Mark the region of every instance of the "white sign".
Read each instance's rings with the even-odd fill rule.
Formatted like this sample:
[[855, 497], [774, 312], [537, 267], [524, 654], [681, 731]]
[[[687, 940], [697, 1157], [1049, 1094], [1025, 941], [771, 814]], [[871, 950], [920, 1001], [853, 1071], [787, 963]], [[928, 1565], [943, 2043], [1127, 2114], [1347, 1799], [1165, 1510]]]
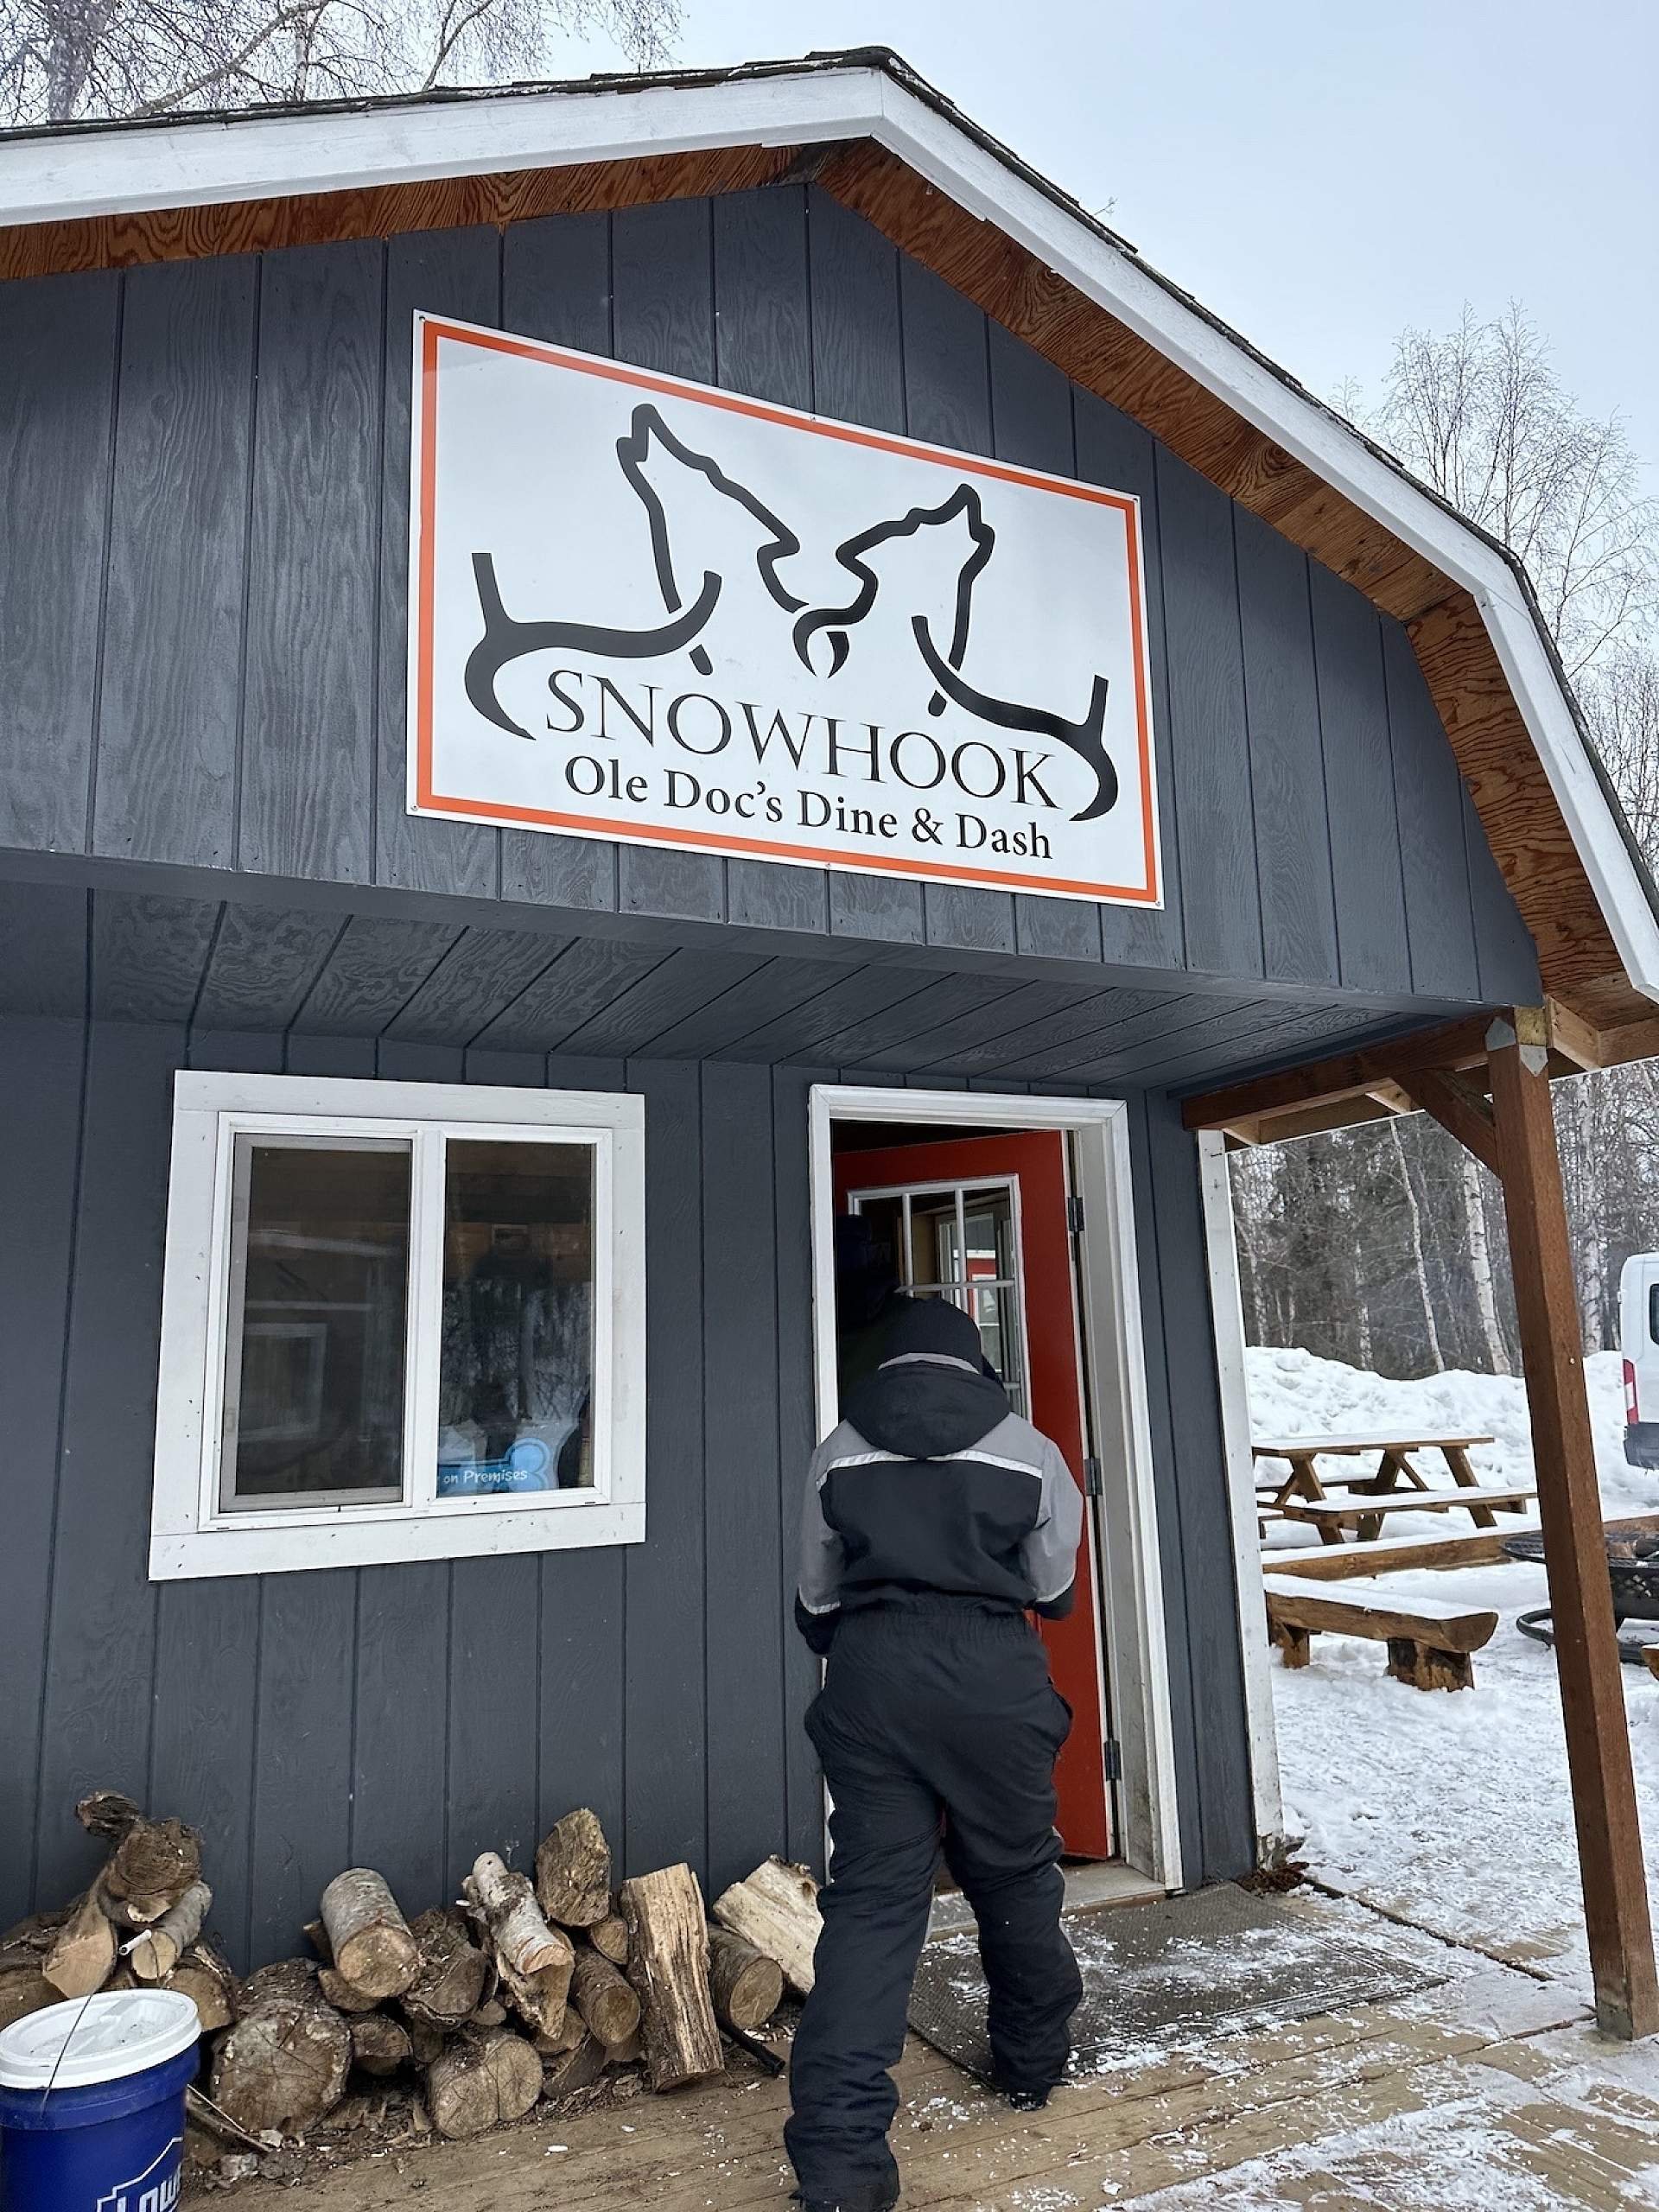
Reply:
[[1154, 906], [1161, 896], [1138, 506], [1132, 496], [789, 410], [526, 339], [417, 315], [410, 593], [410, 806], [413, 812], [794, 862]]

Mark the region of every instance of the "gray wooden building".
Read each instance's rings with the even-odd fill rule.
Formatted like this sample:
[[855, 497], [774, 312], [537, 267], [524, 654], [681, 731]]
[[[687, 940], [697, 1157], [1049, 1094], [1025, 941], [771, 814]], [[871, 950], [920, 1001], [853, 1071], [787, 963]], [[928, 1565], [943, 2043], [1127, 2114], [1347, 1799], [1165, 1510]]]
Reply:
[[1374, 1112], [1404, 1064], [1478, 1069], [1492, 1011], [1548, 1006], [1556, 1063], [1638, 1050], [1659, 961], [1652, 898], [1517, 573], [1501, 552], [887, 55], [327, 110], [16, 134], [0, 141], [0, 1923], [77, 1885], [89, 1858], [71, 1808], [95, 1784], [120, 1787], [205, 1831], [222, 1929], [241, 1965], [289, 1949], [335, 1870], [372, 1863], [411, 1910], [443, 1898], [480, 1847], [518, 1855], [571, 1804], [594, 1805], [630, 1870], [682, 1859], [721, 1885], [771, 1852], [822, 1859], [822, 1795], [800, 1721], [815, 1669], [789, 1627], [798, 1484], [836, 1394], [836, 1252], [970, 1304], [1005, 1373], [1090, 1479], [1092, 1595], [1054, 1656], [1082, 1718], [1062, 1796], [1068, 1843], [1154, 1885], [1188, 1887], [1246, 1872], [1277, 1820], [1249, 1497], [1222, 1141]]

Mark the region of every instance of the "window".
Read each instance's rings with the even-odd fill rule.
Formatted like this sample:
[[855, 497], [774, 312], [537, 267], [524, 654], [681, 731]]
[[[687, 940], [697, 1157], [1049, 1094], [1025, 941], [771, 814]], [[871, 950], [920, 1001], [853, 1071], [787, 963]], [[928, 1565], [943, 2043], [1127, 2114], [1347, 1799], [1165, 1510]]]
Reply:
[[607, 1095], [186, 1072], [176, 1077], [150, 1556], [151, 1579], [253, 1573], [638, 1541], [644, 1536], [643, 1103]]

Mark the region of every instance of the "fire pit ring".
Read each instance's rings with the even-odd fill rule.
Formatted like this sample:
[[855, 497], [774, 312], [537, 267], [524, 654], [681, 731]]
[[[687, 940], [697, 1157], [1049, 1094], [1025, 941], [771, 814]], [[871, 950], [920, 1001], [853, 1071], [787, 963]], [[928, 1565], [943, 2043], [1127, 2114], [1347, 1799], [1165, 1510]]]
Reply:
[[[1659, 1534], [1641, 1523], [1610, 1522], [1604, 1526], [1616, 1630], [1628, 1619], [1659, 1623]], [[1509, 1557], [1530, 1562], [1542, 1562], [1545, 1554], [1541, 1532], [1531, 1530], [1503, 1540], [1503, 1548]], [[1554, 1640], [1550, 1608], [1543, 1607], [1516, 1615], [1516, 1625], [1522, 1633], [1550, 1647]], [[1643, 1665], [1643, 1645], [1659, 1640], [1659, 1635], [1628, 1637], [1618, 1636], [1619, 1656], [1625, 1664]]]

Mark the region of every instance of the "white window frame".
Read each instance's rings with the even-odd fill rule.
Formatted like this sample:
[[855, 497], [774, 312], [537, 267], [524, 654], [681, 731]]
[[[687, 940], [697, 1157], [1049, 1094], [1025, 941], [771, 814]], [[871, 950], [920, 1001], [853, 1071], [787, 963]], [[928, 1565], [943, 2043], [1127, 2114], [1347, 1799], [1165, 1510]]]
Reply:
[[[273, 1573], [637, 1542], [645, 1535], [645, 1340], [644, 1101], [626, 1095], [188, 1071], [175, 1076], [149, 1550], [151, 1580]], [[237, 1137], [257, 1135], [391, 1139], [411, 1147], [410, 1240], [405, 1346], [403, 1497], [394, 1501], [226, 1507], [220, 1498], [221, 1421], [231, 1295], [232, 1184]], [[581, 1144], [594, 1152], [594, 1481], [590, 1489], [442, 1498], [436, 1494], [444, 1164], [448, 1142], [481, 1139]]]

